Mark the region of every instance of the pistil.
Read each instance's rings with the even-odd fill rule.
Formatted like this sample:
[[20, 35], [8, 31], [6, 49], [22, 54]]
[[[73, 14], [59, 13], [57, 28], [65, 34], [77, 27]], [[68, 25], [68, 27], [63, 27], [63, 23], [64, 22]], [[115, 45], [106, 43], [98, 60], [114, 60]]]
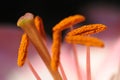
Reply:
[[58, 71], [53, 71], [51, 68], [50, 64], [51, 58], [49, 53], [43, 41], [41, 36], [35, 27], [34, 21], [34, 17], [31, 13], [27, 13], [23, 16], [21, 17], [20, 18], [17, 23], [18, 26], [21, 27], [28, 36], [31, 41], [38, 52], [40, 56], [44, 62], [46, 66], [50, 72], [54, 79], [55, 80], [61, 80], [61, 77]]

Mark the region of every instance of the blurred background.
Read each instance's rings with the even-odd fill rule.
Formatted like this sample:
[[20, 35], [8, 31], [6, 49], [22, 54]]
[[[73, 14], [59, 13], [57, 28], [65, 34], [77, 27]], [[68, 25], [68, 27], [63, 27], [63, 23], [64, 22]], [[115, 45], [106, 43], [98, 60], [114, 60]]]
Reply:
[[[87, 17], [86, 22], [88, 21], [89, 23], [89, 19], [88, 17], [90, 13], [89, 12], [91, 8], [96, 8], [98, 6], [102, 8], [103, 9], [104, 9], [103, 6], [104, 6], [110, 9], [111, 8], [112, 10], [112, 7], [117, 8], [119, 9], [120, 7], [119, 1], [117, 0], [68, 0], [70, 1], [66, 0], [58, 0], [60, 1], [54, 0], [55, 1], [47, 0], [20, 0], [14, 1], [2, 0], [2, 2], [0, 4], [0, 11], [1, 9], [0, 16], [0, 23], [5, 23], [16, 24], [17, 21], [20, 16], [25, 14], [27, 12], [32, 12], [33, 14], [41, 16], [43, 19], [46, 30], [50, 35], [51, 33], [50, 31], [52, 27], [56, 24], [62, 19], [70, 15], [74, 14], [78, 13], [76, 14], [81, 14], [86, 16]], [[101, 14], [100, 12], [99, 14]], [[95, 15], [94, 13], [93, 15]]]
[[[18, 18], [23, 15], [27, 12], [30, 12], [36, 15], [38, 15], [42, 17], [46, 32], [50, 37], [52, 33], [52, 27], [58, 23], [58, 22], [64, 18], [74, 14], [80, 14], [85, 16], [87, 20], [80, 24], [82, 24], [101, 23], [106, 25], [107, 27], [108, 25], [108, 30], [96, 36], [100, 37], [105, 40], [111, 42], [110, 46], [113, 46], [114, 42], [114, 41], [118, 39], [120, 34], [120, 5], [119, 0], [53, 0], [55, 1], [47, 0], [13, 0], [15, 1], [7, 0], [2, 0], [0, 3], [0, 65], [0, 79], [3, 80], [21, 80], [16, 77], [19, 77], [11, 74], [17, 74], [22, 71], [21, 70], [19, 67], [19, 70], [16, 63], [17, 57], [17, 51], [19, 46], [20, 40], [22, 33], [23, 33], [21, 29], [19, 29], [16, 25]], [[35, 51], [33, 48], [33, 51], [31, 49], [31, 53]], [[16, 71], [16, 73], [13, 72]]]

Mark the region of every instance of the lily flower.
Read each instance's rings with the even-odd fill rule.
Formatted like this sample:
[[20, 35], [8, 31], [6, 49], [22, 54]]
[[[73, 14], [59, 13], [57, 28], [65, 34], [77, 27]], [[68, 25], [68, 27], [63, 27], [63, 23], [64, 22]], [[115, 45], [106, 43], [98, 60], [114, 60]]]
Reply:
[[[34, 23], [34, 21], [35, 19], [33, 14], [31, 13], [26, 13], [24, 16], [20, 17], [17, 23], [17, 26], [21, 27], [24, 31], [24, 35], [23, 35], [21, 44], [19, 49], [18, 60], [18, 64], [19, 66], [23, 66], [24, 63], [26, 58], [27, 58], [27, 62], [31, 70], [35, 76], [37, 80], [41, 80], [40, 75], [39, 77], [37, 73], [35, 70], [27, 57], [27, 49], [28, 45], [27, 41], [29, 41], [26, 39], [30, 39], [30, 40], [38, 52], [38, 53], [49, 71], [54, 80], [67, 80], [67, 73], [66, 75], [62, 65], [60, 61], [60, 57], [61, 43], [61, 38], [62, 38], [61, 34], [64, 29], [71, 28], [76, 24], [81, 22], [85, 20], [84, 16], [80, 15], [75, 15], [68, 17], [64, 19], [59, 23], [53, 27], [53, 37], [52, 50], [52, 54], [51, 56], [45, 44], [45, 32], [44, 32], [43, 28], [43, 24], [43, 23], [39, 20], [35, 21]], [[106, 26], [102, 24], [92, 24], [88, 25], [82, 26], [80, 28], [74, 29], [70, 29], [72, 30], [68, 33], [67, 34], [65, 38], [65, 41], [69, 43], [72, 43], [73, 49], [75, 54], [77, 55], [76, 46], [75, 48], [74, 44], [81, 44], [87, 46], [86, 64], [87, 78], [87, 80], [91, 80], [91, 69], [90, 64], [91, 66], [90, 55], [90, 46], [103, 47], [104, 45], [103, 41], [97, 38], [91, 37], [90, 34], [92, 34], [100, 32], [106, 29]], [[82, 80], [82, 75], [80, 69], [79, 64], [77, 60], [77, 58], [75, 61], [77, 67], [76, 68], [78, 75], [78, 80]], [[36, 23], [39, 23], [36, 21], [39, 21], [42, 25], [39, 25], [43, 31], [38, 30], [37, 29], [39, 28], [36, 28], [38, 24]], [[41, 34], [38, 33], [40, 32]], [[24, 36], [25, 34], [25, 38]], [[76, 58], [78, 57], [74, 57]], [[58, 68], [59, 66], [59, 70]]]

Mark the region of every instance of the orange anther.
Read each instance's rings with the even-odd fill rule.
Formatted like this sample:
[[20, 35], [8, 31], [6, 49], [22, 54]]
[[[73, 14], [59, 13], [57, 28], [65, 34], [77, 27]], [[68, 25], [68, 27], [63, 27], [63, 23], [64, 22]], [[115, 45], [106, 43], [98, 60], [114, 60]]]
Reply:
[[27, 54], [27, 50], [29, 42], [28, 38], [26, 33], [25, 32], [22, 36], [22, 37], [19, 49], [18, 54], [18, 58], [17, 62], [18, 66], [21, 66], [19, 67], [23, 66], [23, 65], [25, 62]]
[[60, 56], [59, 57], [60, 53], [61, 39], [61, 32], [56, 31], [56, 32], [53, 33], [53, 38], [52, 51], [52, 55], [51, 66], [54, 71], [56, 71], [58, 67], [59, 63], [59, 58]]
[[34, 22], [36, 27], [40, 34], [43, 38], [46, 42], [46, 36], [43, 23], [42, 18], [41, 18], [38, 16], [37, 15], [34, 19]]
[[100, 39], [88, 36], [74, 35], [76, 36], [67, 36], [65, 37], [65, 41], [69, 43], [78, 44], [89, 46], [103, 47], [104, 47], [104, 44]]
[[67, 28], [68, 28], [76, 24], [84, 21], [85, 19], [85, 17], [81, 15], [72, 15], [74, 16], [70, 16], [66, 18], [65, 18], [62, 20], [57, 24], [53, 27], [53, 31], [59, 31], [60, 32]]
[[105, 30], [106, 28], [106, 26], [102, 24], [90, 24], [88, 25], [84, 25], [71, 31], [68, 33], [66, 34], [68, 35], [72, 35], [70, 36], [75, 35], [88, 35], [98, 33]]

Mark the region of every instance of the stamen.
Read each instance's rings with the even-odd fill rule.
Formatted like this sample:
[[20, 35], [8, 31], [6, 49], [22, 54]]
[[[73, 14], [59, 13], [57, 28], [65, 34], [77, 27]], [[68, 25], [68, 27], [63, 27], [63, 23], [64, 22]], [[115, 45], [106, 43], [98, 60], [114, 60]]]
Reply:
[[45, 42], [46, 42], [46, 36], [43, 23], [42, 18], [38, 16], [36, 16], [34, 20], [35, 25], [37, 29], [40, 33], [40, 34]]
[[67, 78], [63, 69], [63, 67], [61, 63], [59, 63], [60, 70], [63, 78], [63, 80], [67, 80]]
[[56, 25], [53, 27], [53, 39], [52, 50], [52, 54], [51, 67], [54, 69], [52, 70], [57, 70], [59, 63], [60, 50], [61, 38], [61, 34], [64, 29], [71, 28], [71, 26], [76, 24], [85, 20], [85, 17], [81, 15], [72, 15], [74, 16], [70, 16], [66, 18], [61, 21]]
[[[80, 70], [79, 62], [78, 59], [77, 52], [75, 44], [72, 44], [73, 51], [74, 55], [73, 53], [74, 56], [75, 64], [77, 74], [78, 80], [82, 80], [82, 76]], [[72, 32], [73, 28], [71, 25], [71, 30]]]
[[53, 37], [52, 50], [52, 56], [51, 63], [51, 67], [53, 71], [57, 71], [58, 69], [58, 65], [60, 67], [61, 75], [62, 73], [63, 80], [67, 80], [67, 78], [64, 71], [61, 63], [60, 62], [60, 54], [61, 40], [61, 32], [56, 31], [54, 32], [53, 33]]
[[87, 80], [91, 80], [91, 74], [90, 59], [90, 47], [89, 46], [104, 47], [104, 44], [100, 39], [88, 36], [88, 35], [100, 32], [106, 29], [106, 26], [102, 24], [92, 24], [90, 25], [85, 25], [79, 28], [75, 29], [68, 33], [67, 32], [67, 36], [65, 38], [66, 42], [74, 44], [80, 44], [88, 46], [87, 47], [86, 62], [86, 66], [87, 76]]
[[90, 48], [91, 47], [87, 46], [86, 59], [86, 68], [87, 76], [87, 80], [91, 80], [91, 66], [90, 63], [91, 65], [90, 54]]
[[85, 20], [84, 16], [80, 15], [73, 15], [75, 16], [70, 16], [66, 18], [61, 21], [56, 25], [53, 27], [53, 38], [52, 51], [52, 58], [51, 65], [54, 70], [58, 70], [57, 69], [59, 62], [60, 49], [61, 39], [61, 32], [65, 29], [70, 27], [75, 24], [76, 24]]
[[21, 42], [20, 45], [18, 52], [18, 56], [17, 65], [20, 67], [24, 65], [26, 58], [28, 50], [27, 52], [27, 50], [29, 42], [28, 38], [26, 33], [25, 32], [22, 36]]
[[77, 35], [73, 36], [66, 36], [65, 39], [66, 42], [76, 44], [80, 44], [88, 46], [93, 46], [100, 47], [104, 47], [104, 44], [100, 39], [92, 37], [86, 36]]
[[82, 76], [81, 75], [79, 63], [78, 59], [77, 52], [75, 44], [72, 44], [73, 50], [74, 55], [73, 53], [75, 62], [76, 68], [76, 70], [78, 78], [78, 80], [82, 80]]
[[28, 58], [27, 57], [27, 62], [30, 69], [36, 78], [37, 80], [41, 80], [40, 76], [38, 74], [35, 70], [31, 63], [30, 62]]
[[53, 31], [59, 31], [59, 32], [63, 31], [63, 30], [71, 27], [71, 26], [84, 21], [85, 19], [85, 17], [81, 15], [72, 15], [74, 16], [70, 16], [62, 20], [56, 25], [55, 26], [54, 28], [53, 26]]
[[58, 69], [59, 61], [60, 57], [59, 59], [60, 55], [60, 51], [61, 41], [61, 32], [56, 31], [54, 32], [53, 33], [53, 40], [52, 49], [52, 53], [51, 66], [54, 71], [56, 71]]
[[56, 71], [54, 72], [51, 68], [50, 64], [51, 58], [49, 53], [45, 45], [44, 44], [43, 39], [42, 41], [42, 37], [37, 30], [34, 23], [33, 14], [29, 13], [26, 13], [28, 14], [24, 14], [26, 15], [21, 17], [20, 18], [17, 23], [17, 25], [21, 27], [25, 32], [25, 34], [26, 32], [28, 36], [31, 41], [35, 47], [38, 52], [40, 56], [44, 62], [46, 66], [55, 80], [61, 80], [61, 77], [58, 71]]
[[78, 28], [71, 31], [66, 34], [68, 35], [72, 35], [70, 36], [75, 35], [88, 35], [98, 33], [105, 30], [106, 28], [106, 26], [102, 24], [90, 24], [88, 25], [84, 25]]

